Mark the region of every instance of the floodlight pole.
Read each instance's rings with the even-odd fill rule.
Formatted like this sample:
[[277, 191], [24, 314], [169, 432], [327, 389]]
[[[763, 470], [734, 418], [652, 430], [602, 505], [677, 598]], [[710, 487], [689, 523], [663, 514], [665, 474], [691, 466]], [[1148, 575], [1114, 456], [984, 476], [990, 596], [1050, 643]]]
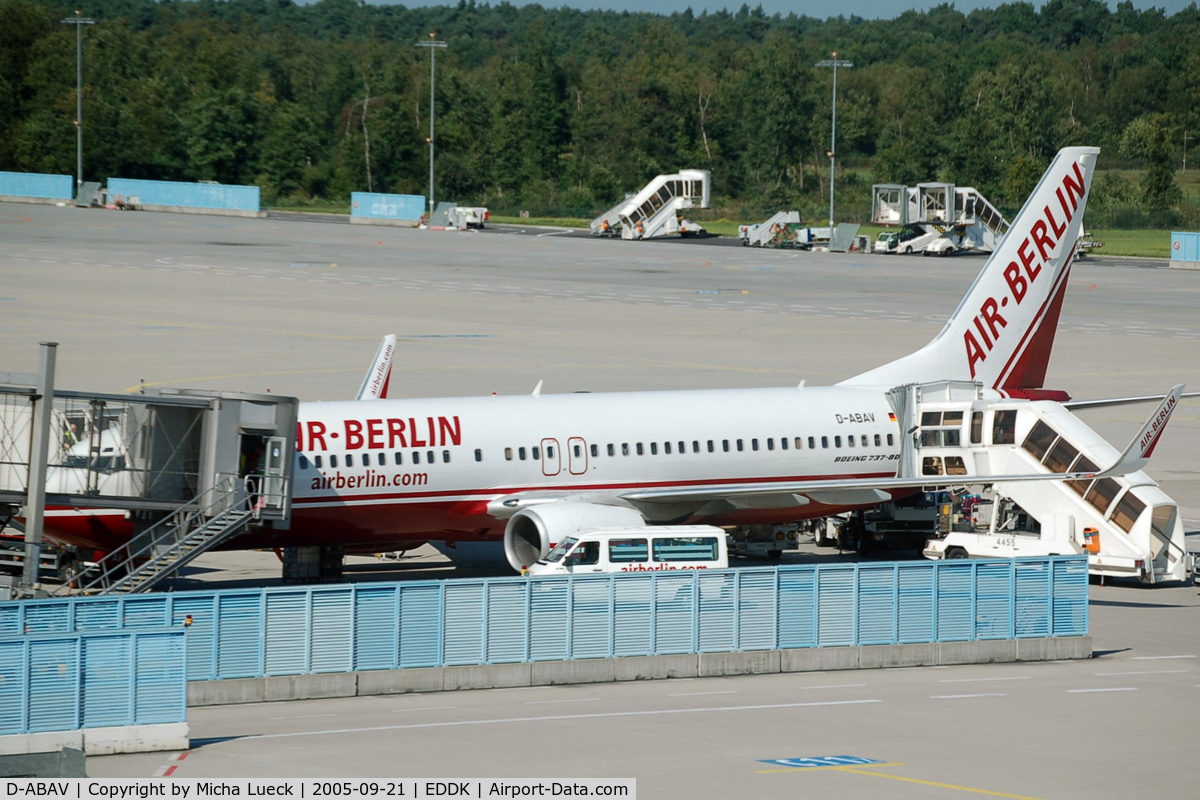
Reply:
[[828, 154], [830, 161], [830, 197], [829, 220], [829, 235], [832, 240], [834, 223], [834, 174], [836, 151], [836, 101], [837, 67], [851, 68], [855, 65], [852, 62], [838, 59], [838, 52], [834, 51], [831, 59], [822, 60], [814, 66], [821, 67], [833, 67], [832, 116], [831, 145]]
[[448, 47], [446, 42], [436, 40], [436, 32], [429, 32], [429, 41], [418, 42], [415, 46], [429, 49], [431, 58], [430, 97], [430, 131], [428, 139], [429, 143], [429, 212], [428, 221], [432, 222], [435, 205], [434, 190], [434, 117], [435, 113], [434, 102], [435, 60], [436, 49]]
[[77, 36], [77, 115], [75, 121], [77, 132], [77, 190], [82, 184], [82, 144], [83, 140], [82, 121], [81, 76], [81, 34], [82, 26], [95, 24], [95, 19], [80, 17], [81, 11], [75, 10], [75, 17], [68, 18], [61, 20], [61, 24], [75, 25]]

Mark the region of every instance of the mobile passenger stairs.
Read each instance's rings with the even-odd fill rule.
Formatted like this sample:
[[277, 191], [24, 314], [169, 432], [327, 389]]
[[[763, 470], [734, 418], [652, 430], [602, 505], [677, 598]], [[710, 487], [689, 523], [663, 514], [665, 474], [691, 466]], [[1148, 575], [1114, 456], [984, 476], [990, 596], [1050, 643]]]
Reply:
[[[290, 514], [290, 487], [298, 401], [291, 397], [196, 390], [162, 390], [137, 396], [58, 391], [35, 384], [38, 376], [4, 375], [0, 390], [0, 507], [23, 507], [24, 552], [42, 552], [43, 507], [54, 515], [51, 530], [79, 529], [88, 546], [73, 547], [77, 560], [58, 575], [64, 584], [55, 592], [128, 593], [145, 592], [203, 553], [247, 531], [287, 528]], [[40, 578], [23, 563], [22, 593], [33, 594]], [[95, 550], [108, 553], [93, 561]]]
[[930, 558], [995, 557], [1088, 554], [1090, 573], [1099, 576], [1135, 578], [1145, 583], [1187, 580], [1189, 567], [1181, 515], [1177, 504], [1142, 470], [1122, 476], [1065, 481], [1046, 480], [1004, 482], [995, 476], [1100, 471], [1117, 461], [1118, 451], [1067, 409], [1055, 402], [1006, 399], [976, 383], [943, 382], [898, 387], [889, 394], [902, 433], [899, 474], [909, 477], [928, 476], [932, 487], [956, 486], [963, 495], [969, 486], [991, 486], [969, 516], [926, 543], [924, 554]]
[[[872, 186], [872, 222], [877, 225], [900, 226], [899, 234], [893, 243], [887, 235], [881, 236], [875, 251], [906, 254], [918, 253], [944, 255], [966, 250], [990, 252], [996, 248], [1010, 226], [1002, 214], [973, 187], [960, 187], [947, 183], [921, 183], [914, 187], [895, 184], [877, 184]], [[880, 247], [886, 238], [889, 244]]]
[[677, 174], [659, 175], [638, 192], [625, 198], [592, 221], [589, 228], [592, 235], [610, 235], [619, 228], [621, 237], [626, 240], [656, 238], [671, 235], [701, 235], [705, 232], [701, 226], [683, 217], [680, 212], [690, 208], [709, 208], [711, 193], [711, 172], [704, 170], [683, 170]]

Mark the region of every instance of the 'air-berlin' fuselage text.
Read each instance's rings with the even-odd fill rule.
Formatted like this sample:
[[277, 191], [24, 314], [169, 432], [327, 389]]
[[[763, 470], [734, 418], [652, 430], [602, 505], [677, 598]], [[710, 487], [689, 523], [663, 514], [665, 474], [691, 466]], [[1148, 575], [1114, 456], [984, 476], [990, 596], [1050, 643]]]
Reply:
[[346, 419], [341, 422], [341, 430], [331, 429], [323, 421], [309, 420], [297, 424], [297, 450], [304, 452], [334, 450], [338, 451], [369, 450], [392, 450], [400, 448], [440, 447], [462, 444], [460, 417], [429, 417]]

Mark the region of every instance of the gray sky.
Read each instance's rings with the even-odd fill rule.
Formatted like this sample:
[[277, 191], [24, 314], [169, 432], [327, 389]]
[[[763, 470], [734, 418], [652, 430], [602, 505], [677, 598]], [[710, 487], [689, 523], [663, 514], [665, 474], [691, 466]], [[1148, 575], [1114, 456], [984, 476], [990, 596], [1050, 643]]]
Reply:
[[[842, 15], [869, 18], [891, 19], [908, 9], [926, 10], [941, 3], [879, 0], [782, 0], [746, 0], [746, 4], [753, 8], [760, 4], [767, 14], [793, 12], [819, 18]], [[605, 9], [621, 11], [651, 11], [666, 14], [682, 11], [689, 7], [697, 14], [704, 10], [713, 12], [723, 8], [732, 11], [738, 10], [742, 4], [741, 0], [726, 1], [722, 0], [539, 0], [541, 5], [552, 8], [565, 6], [584, 9]], [[1170, 15], [1192, 4], [1192, 0], [1133, 0], [1135, 8], [1162, 8]], [[957, 9], [965, 13], [978, 8], [994, 7], [1002, 4], [996, 0], [956, 0], [953, 4]], [[456, 0], [398, 0], [408, 7], [454, 5]], [[532, 0], [509, 0], [514, 6], [528, 5]], [[1039, 9], [1043, 4], [1042, 0], [1032, 0]], [[388, 2], [393, 0], [368, 0], [373, 3]], [[1115, 9], [1116, 3], [1110, 2], [1109, 7]], [[493, 6], [500, 0], [490, 0]]]

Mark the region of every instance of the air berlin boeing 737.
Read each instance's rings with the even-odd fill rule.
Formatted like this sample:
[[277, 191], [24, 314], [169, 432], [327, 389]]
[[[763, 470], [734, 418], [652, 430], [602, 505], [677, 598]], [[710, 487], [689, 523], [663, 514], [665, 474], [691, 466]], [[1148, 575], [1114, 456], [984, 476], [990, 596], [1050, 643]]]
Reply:
[[[1140, 486], [1141, 507], [1175, 508], [1141, 470], [1180, 394], [1177, 388], [1123, 455], [1070, 414], [1067, 394], [1042, 388], [1099, 150], [1075, 146], [1061, 150], [943, 329], [929, 344], [907, 356], [829, 387], [563, 394], [511, 396], [387, 399], [394, 336], [386, 338], [356, 400], [300, 404], [290, 530], [248, 533], [233, 540], [232, 547], [342, 544], [349, 553], [408, 549], [422, 542], [502, 541], [513, 568], [528, 565], [568, 534], [595, 528], [634, 528], [657, 523], [732, 525], [781, 524], [873, 506], [928, 485], [1072, 481], [1081, 500], [1106, 478], [1135, 475], [1118, 493]], [[914, 442], [918, 423], [902, 389], [937, 382], [976, 384], [966, 412], [938, 412], [938, 437], [958, 424], [961, 434]], [[1056, 470], [1000, 453], [993, 445], [1019, 445], [1036, 425], [1053, 418], [1074, 452], [1069, 463]], [[914, 446], [946, 444], [927, 458], [918, 466]]]

